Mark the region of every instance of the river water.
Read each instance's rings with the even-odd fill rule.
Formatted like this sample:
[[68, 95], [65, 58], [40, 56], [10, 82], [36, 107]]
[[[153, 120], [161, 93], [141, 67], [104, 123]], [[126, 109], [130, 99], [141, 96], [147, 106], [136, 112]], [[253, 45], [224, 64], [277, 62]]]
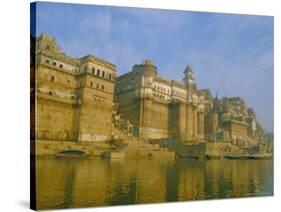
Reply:
[[240, 197], [273, 195], [273, 160], [229, 160], [223, 159], [219, 160], [208, 160], [186, 159], [178, 158], [174, 160], [140, 159], [124, 160], [110, 160], [94, 159], [90, 160], [80, 159], [38, 159], [36, 167], [37, 179], [36, 187], [37, 195], [37, 209], [65, 208], [78, 207], [89, 207], [111, 205], [119, 205], [141, 203], [149, 203], [179, 201]]

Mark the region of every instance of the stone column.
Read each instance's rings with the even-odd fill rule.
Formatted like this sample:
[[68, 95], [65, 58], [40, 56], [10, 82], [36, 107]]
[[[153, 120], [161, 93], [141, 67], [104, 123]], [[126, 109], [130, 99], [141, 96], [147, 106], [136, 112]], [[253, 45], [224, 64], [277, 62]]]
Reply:
[[179, 103], [178, 108], [178, 127], [179, 125], [178, 131], [179, 135], [178, 136], [181, 142], [185, 141], [187, 139], [186, 135], [187, 137], [187, 131], [186, 127], [187, 123], [187, 117], [186, 104], [182, 103]]
[[204, 112], [199, 111], [198, 114], [198, 138], [200, 139], [204, 139]]
[[186, 120], [187, 124], [186, 129], [187, 135], [186, 137], [188, 141], [191, 141], [192, 140], [192, 136], [194, 132], [192, 131], [194, 130], [193, 127], [193, 119], [194, 121], [193, 114], [193, 108], [192, 104], [188, 103], [187, 106], [187, 116]]
[[212, 133], [213, 133], [217, 132], [218, 128], [218, 115], [215, 111], [212, 115]]
[[142, 98], [140, 98], [140, 107], [139, 122], [139, 129], [138, 136], [141, 137], [142, 135], [143, 120], [144, 107], [144, 103]]
[[198, 138], [198, 111], [197, 106], [194, 105], [193, 108], [193, 131], [192, 140], [197, 140]]

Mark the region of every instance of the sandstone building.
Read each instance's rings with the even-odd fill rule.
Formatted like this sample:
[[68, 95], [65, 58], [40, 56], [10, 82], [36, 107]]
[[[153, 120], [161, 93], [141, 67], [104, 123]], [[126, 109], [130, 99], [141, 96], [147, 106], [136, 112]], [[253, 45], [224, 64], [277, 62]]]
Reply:
[[244, 146], [256, 145], [258, 141], [263, 140], [264, 133], [256, 118], [254, 110], [247, 105], [242, 97], [224, 97], [220, 100], [217, 96], [213, 97], [209, 89], [197, 89], [194, 78], [194, 74], [190, 66], [185, 68], [183, 82], [166, 79], [158, 75], [157, 68], [152, 61], [146, 60], [142, 64], [134, 65], [131, 72], [125, 74], [118, 77], [116, 83], [116, 101], [118, 104], [119, 112], [123, 118], [130, 120], [133, 125], [133, 135], [146, 139], [153, 139], [172, 138], [187, 143], [200, 140], [219, 141], [230, 142], [237, 145]]
[[205, 138], [209, 140], [219, 140], [228, 141], [240, 146], [247, 146], [256, 145], [258, 141], [264, 140], [264, 133], [257, 120], [254, 110], [247, 105], [242, 97], [223, 97], [221, 100], [216, 97], [213, 100], [213, 106], [210, 110], [206, 112], [205, 117]]
[[36, 134], [36, 139], [61, 140], [86, 141], [95, 141], [106, 140], [110, 138], [112, 130], [112, 108], [116, 71], [116, 66], [108, 62], [90, 55], [80, 58], [73, 58], [63, 53], [57, 45], [55, 39], [43, 34], [36, 39], [36, 113], [37, 117]]
[[132, 71], [117, 77], [116, 65], [91, 55], [80, 58], [73, 58], [62, 52], [57, 44], [55, 39], [43, 34], [36, 39], [35, 58], [31, 65], [31, 71], [36, 74], [31, 74], [31, 98], [35, 98], [36, 105], [30, 114], [36, 114], [36, 122], [31, 122], [32, 137], [40, 140], [89, 141], [105, 141], [111, 139], [116, 133], [115, 128], [121, 128], [134, 137], [146, 140], [171, 139], [185, 143], [192, 143], [196, 141], [214, 141], [218, 140], [239, 145], [263, 139], [264, 131], [256, 118], [254, 110], [247, 106], [242, 97], [225, 97], [221, 99], [214, 97], [209, 89], [197, 89], [192, 68], [188, 65], [182, 74], [184, 78], [182, 82], [166, 79], [158, 74], [156, 65], [151, 60], [145, 60], [142, 64], [134, 65]]
[[147, 139], [158, 139], [171, 137], [186, 142], [202, 139], [204, 138], [204, 107], [203, 103], [198, 97], [197, 90], [193, 75], [193, 71], [189, 65], [184, 72], [184, 83], [166, 79], [158, 75], [157, 68], [152, 61], [146, 60], [141, 64], [134, 66], [132, 71], [117, 78], [116, 87], [116, 98], [119, 108], [119, 113], [126, 119], [130, 120], [133, 125], [133, 135]]

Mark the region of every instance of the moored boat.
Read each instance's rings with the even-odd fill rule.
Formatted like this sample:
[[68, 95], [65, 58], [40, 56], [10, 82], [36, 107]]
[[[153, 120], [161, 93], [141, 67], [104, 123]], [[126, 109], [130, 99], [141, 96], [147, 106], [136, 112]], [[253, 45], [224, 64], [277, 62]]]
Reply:
[[267, 153], [269, 154], [253, 154], [249, 155], [251, 154], [243, 155], [229, 155], [225, 156], [225, 158], [230, 159], [272, 159], [272, 153]]
[[56, 157], [61, 158], [86, 158], [90, 156], [90, 154], [88, 152], [80, 150], [66, 150], [62, 151], [56, 154]]
[[230, 159], [247, 159], [248, 155], [228, 155], [224, 156], [225, 158]]
[[258, 154], [252, 155], [248, 158], [251, 159], [272, 159], [272, 155], [273, 157], [272, 153], [267, 153], [269, 154]]

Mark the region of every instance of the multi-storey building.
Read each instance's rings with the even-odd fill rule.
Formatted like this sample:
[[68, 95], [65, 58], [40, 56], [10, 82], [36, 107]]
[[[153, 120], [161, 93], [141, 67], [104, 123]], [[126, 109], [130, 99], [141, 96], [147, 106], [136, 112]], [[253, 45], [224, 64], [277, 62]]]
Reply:
[[227, 98], [227, 101], [231, 103], [230, 104], [232, 109], [233, 118], [234, 118], [240, 121], [246, 121], [246, 119], [248, 116], [248, 107], [243, 98], [241, 97], [233, 97], [231, 98]]
[[234, 144], [237, 141], [242, 141], [247, 143], [253, 143], [253, 141], [261, 140], [261, 136], [256, 136], [264, 133], [257, 133], [257, 124], [258, 124], [254, 110], [251, 108], [249, 108], [242, 97], [231, 97], [233, 98], [223, 97], [221, 100], [216, 97], [213, 102], [213, 107], [210, 111], [205, 114], [205, 137], [212, 140], [217, 139], [221, 139], [225, 141], [232, 141]]
[[36, 65], [35, 69], [36, 75], [36, 113], [37, 117], [36, 124], [36, 138], [40, 139], [59, 140], [88, 141], [95, 141], [106, 140], [110, 138], [112, 131], [112, 111], [116, 69], [115, 65], [91, 55], [80, 58], [73, 58], [63, 53], [57, 45], [55, 39], [43, 34], [36, 39]]
[[166, 138], [171, 136], [182, 141], [191, 141], [205, 138], [204, 137], [204, 105], [198, 97], [196, 85], [193, 76], [193, 71], [188, 65], [184, 72], [184, 82], [178, 82], [174, 80], [166, 79], [158, 75], [157, 68], [152, 61], [146, 60], [141, 64], [134, 65], [132, 71], [117, 78], [116, 87], [116, 97], [119, 107], [119, 113], [126, 119], [130, 120], [133, 125], [133, 134], [139, 137], [153, 139]]
[[255, 111], [254, 112], [253, 108], [248, 108], [248, 114], [247, 121], [249, 125], [248, 133], [249, 135], [250, 136], [254, 138], [257, 136], [257, 123]]
[[214, 99], [210, 90], [208, 89], [201, 89], [197, 91], [197, 93], [201, 102], [204, 104], [204, 112], [206, 113], [212, 110], [213, 107]]
[[32, 136], [38, 139], [75, 141], [104, 141], [110, 139], [114, 136], [113, 128], [117, 124], [129, 131], [134, 136], [145, 139], [155, 139], [172, 138], [186, 143], [191, 141], [221, 139], [225, 141], [259, 139], [263, 137], [264, 132], [261, 126], [257, 121], [254, 110], [248, 107], [242, 97], [224, 98], [213, 97], [209, 89], [198, 90], [195, 82], [193, 70], [188, 65], [184, 71], [184, 80], [180, 82], [162, 77], [158, 74], [156, 65], [151, 61], [145, 60], [142, 64], [134, 65], [131, 71], [116, 78], [116, 65], [91, 55], [80, 58], [73, 58], [62, 52], [57, 44], [55, 39], [43, 34], [36, 39], [35, 60], [31, 60], [31, 98], [36, 98], [36, 105], [30, 114], [36, 114], [36, 123], [31, 122]]

